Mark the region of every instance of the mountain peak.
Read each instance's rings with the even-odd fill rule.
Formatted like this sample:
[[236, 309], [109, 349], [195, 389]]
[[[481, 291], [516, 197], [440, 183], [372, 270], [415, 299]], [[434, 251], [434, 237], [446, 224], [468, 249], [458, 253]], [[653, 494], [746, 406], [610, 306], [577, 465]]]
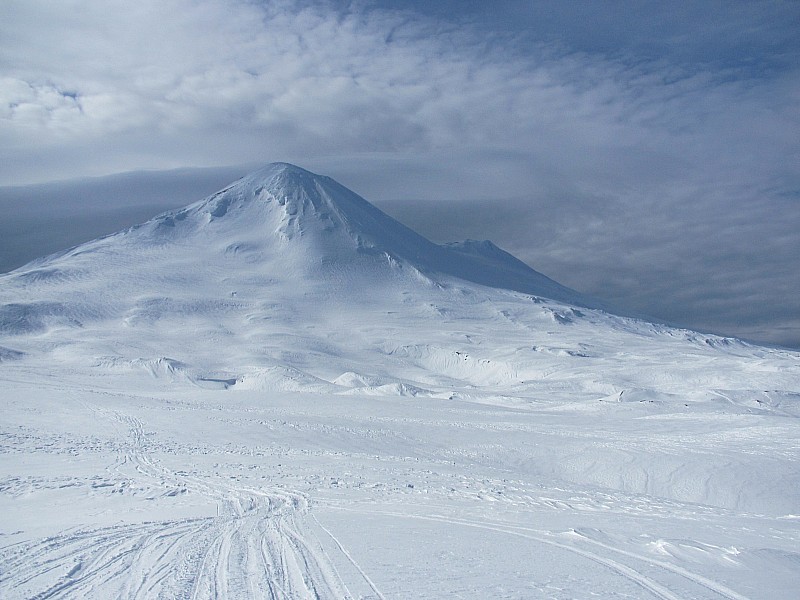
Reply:
[[312, 183], [316, 180], [327, 179], [323, 176], [317, 175], [307, 170], [293, 164], [284, 162], [274, 162], [266, 165], [252, 172], [241, 179], [240, 182], [244, 183], [269, 186], [279, 185], [284, 186], [303, 186]]
[[405, 254], [419, 245], [433, 244], [385, 214], [361, 197], [328, 177], [315, 174], [295, 165], [279, 162], [269, 164], [249, 174], [208, 198], [184, 210], [209, 223], [223, 219], [227, 222], [234, 223], [239, 231], [257, 228], [261, 237], [269, 241], [271, 231], [283, 240], [303, 238], [317, 245], [321, 252], [330, 252], [336, 249], [350, 253], [354, 250], [386, 252], [393, 254]]
[[382, 270], [389, 263], [403, 263], [434, 279], [441, 275], [450, 276], [487, 286], [507, 289], [585, 305], [589, 302], [579, 294], [551, 280], [488, 241], [472, 241], [440, 246], [423, 237], [386, 214], [360, 196], [329, 177], [318, 175], [290, 163], [276, 162], [264, 166], [197, 204], [183, 210], [195, 213], [195, 221], [221, 232], [229, 225], [225, 237], [234, 236], [245, 241], [241, 246], [258, 247], [261, 254], [289, 251], [285, 246], [270, 249], [266, 247], [278, 241], [294, 243], [294, 251], [302, 251], [309, 262], [338, 266], [372, 263]]
[[323, 177], [303, 168], [291, 163], [280, 161], [269, 163], [250, 173], [249, 176], [257, 177], [260, 176], [269, 176], [273, 174], [295, 174], [313, 177]]
[[103, 263], [109, 255], [126, 264], [136, 261], [130, 257], [159, 252], [162, 270], [172, 270], [168, 263], [180, 264], [179, 270], [193, 269], [224, 272], [226, 280], [233, 281], [241, 273], [250, 273], [256, 267], [261, 279], [293, 277], [300, 285], [318, 285], [333, 291], [335, 281], [379, 282], [400, 277], [407, 287], [406, 276], [444, 284], [453, 278], [490, 287], [501, 288], [586, 306], [588, 300], [537, 272], [489, 242], [468, 242], [446, 246], [435, 244], [392, 218], [357, 194], [333, 180], [285, 162], [267, 164], [203, 200], [179, 210], [167, 212], [142, 225], [37, 262], [36, 273], [58, 261], [57, 271], [73, 270], [77, 264]]
[[[274, 201], [283, 206], [306, 201], [316, 204], [320, 194], [318, 188], [320, 183], [328, 178], [317, 175], [290, 163], [276, 162], [267, 165], [243, 177], [205, 200], [198, 203], [200, 207], [211, 207], [211, 212], [223, 213], [215, 216], [221, 216], [227, 212], [227, 208], [236, 200], [240, 204], [245, 201], [258, 200], [264, 202]], [[223, 205], [226, 209], [217, 209]]]

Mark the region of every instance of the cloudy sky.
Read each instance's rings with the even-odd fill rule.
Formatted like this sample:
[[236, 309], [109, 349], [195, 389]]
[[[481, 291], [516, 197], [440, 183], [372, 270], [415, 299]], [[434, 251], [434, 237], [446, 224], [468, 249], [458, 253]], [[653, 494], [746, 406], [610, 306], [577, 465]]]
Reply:
[[[15, 203], [82, 206], [58, 194], [59, 185], [18, 188], [24, 185], [134, 171], [199, 167], [195, 186], [177, 170], [175, 204], [247, 165], [283, 159], [332, 176], [438, 242], [466, 237], [490, 238], [556, 280], [624, 307], [687, 326], [800, 347], [800, 2], [485, 1], [138, 0], [3, 0], [0, 4], [0, 187], [0, 209], [7, 224], [16, 212]], [[130, 200], [132, 188], [148, 195], [166, 175], [151, 173], [109, 180], [128, 195], [104, 193], [104, 203], [156, 205], [164, 198]], [[109, 224], [93, 201], [77, 217]], [[0, 237], [0, 253], [23, 249], [24, 240]]]

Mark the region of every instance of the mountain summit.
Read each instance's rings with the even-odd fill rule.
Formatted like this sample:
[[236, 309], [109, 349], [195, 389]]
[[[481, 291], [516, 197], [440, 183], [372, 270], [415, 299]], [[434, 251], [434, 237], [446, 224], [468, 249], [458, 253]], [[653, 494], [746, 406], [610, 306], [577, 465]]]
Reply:
[[419, 262], [430, 262], [431, 255], [437, 252], [437, 246], [396, 221], [353, 192], [327, 177], [316, 175], [299, 167], [285, 163], [273, 163], [248, 175], [204, 200], [181, 210], [165, 214], [155, 220], [156, 225], [174, 226], [184, 222], [178, 229], [196, 233], [203, 230], [221, 240], [246, 239], [248, 248], [269, 251], [310, 253], [307, 257], [311, 263], [319, 260], [340, 265], [350, 262], [358, 255], [387, 255]]
[[[366, 267], [369, 257], [381, 263], [408, 266], [431, 278], [452, 277], [488, 286], [512, 290], [580, 304], [589, 302], [576, 292], [558, 284], [487, 241], [479, 242], [470, 241], [442, 246], [433, 243], [387, 215], [363, 198], [329, 177], [321, 176], [287, 163], [272, 163], [248, 175], [206, 199], [184, 209], [167, 213], [145, 225], [146, 229], [176, 228], [178, 237], [188, 233], [213, 235], [218, 242], [228, 241], [225, 252], [244, 252], [255, 258], [270, 253], [294, 254], [300, 261], [299, 268], [304, 271], [319, 263], [335, 269], [359, 263]], [[316, 270], [315, 275], [325, 275]]]

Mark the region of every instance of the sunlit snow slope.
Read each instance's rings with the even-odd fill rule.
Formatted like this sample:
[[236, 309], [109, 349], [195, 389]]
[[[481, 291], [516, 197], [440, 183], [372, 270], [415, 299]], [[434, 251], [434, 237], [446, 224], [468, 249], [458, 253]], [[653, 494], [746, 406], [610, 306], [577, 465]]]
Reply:
[[800, 354], [624, 318], [543, 276], [488, 242], [434, 245], [334, 181], [287, 164], [271, 164], [198, 203], [0, 276], [0, 597], [257, 598], [555, 597], [794, 598], [800, 571]]

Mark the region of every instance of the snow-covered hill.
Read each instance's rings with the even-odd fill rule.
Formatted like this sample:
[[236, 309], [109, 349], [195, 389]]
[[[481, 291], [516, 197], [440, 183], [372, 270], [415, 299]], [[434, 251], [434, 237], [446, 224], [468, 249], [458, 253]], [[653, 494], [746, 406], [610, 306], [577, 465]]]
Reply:
[[436, 246], [329, 178], [282, 163], [267, 166], [200, 202], [124, 231], [40, 260], [0, 277], [0, 389], [4, 398], [0, 471], [0, 594], [4, 597], [589, 597], [761, 597], [792, 597], [800, 560], [800, 455], [800, 354], [625, 318], [541, 275], [488, 241]]
[[[130, 300], [145, 295], [187, 295], [227, 298], [232, 287], [254, 288], [260, 298], [272, 296], [273, 290], [264, 286], [290, 282], [288, 292], [294, 294], [324, 287], [338, 296], [368, 296], [389, 283], [414, 288], [420, 282], [445, 284], [452, 277], [486, 285], [580, 303], [580, 296], [540, 274], [488, 242], [439, 246], [416, 234], [335, 181], [280, 162], [263, 168], [204, 200], [180, 210], [168, 212], [144, 224], [30, 264], [3, 279], [4, 305], [0, 325], [8, 335], [40, 329], [54, 316], [83, 325], [89, 315], [117, 317], [115, 310], [130, 308]], [[348, 287], [356, 280], [369, 287], [358, 290]], [[11, 302], [15, 299], [30, 299], [28, 303]]]

